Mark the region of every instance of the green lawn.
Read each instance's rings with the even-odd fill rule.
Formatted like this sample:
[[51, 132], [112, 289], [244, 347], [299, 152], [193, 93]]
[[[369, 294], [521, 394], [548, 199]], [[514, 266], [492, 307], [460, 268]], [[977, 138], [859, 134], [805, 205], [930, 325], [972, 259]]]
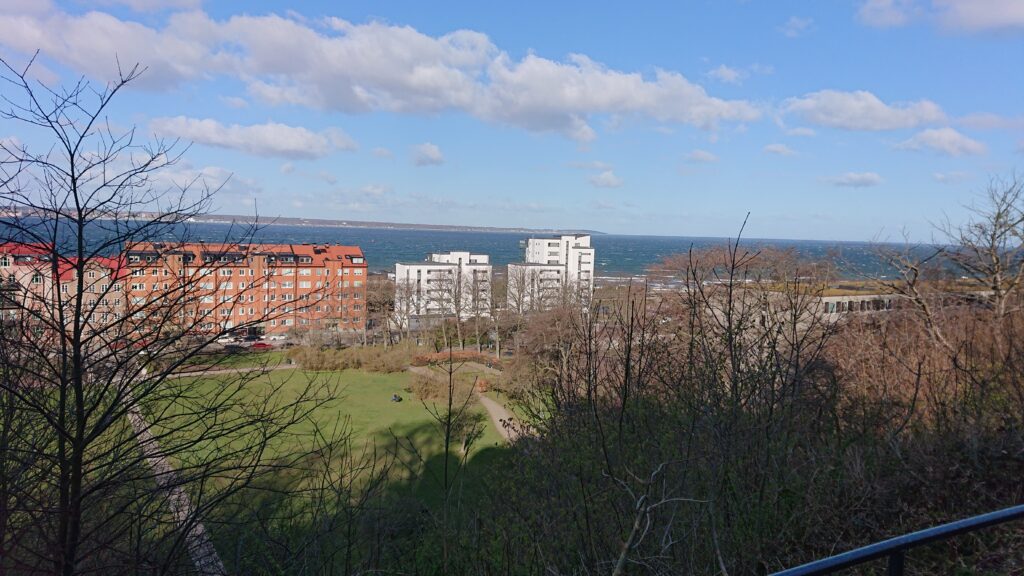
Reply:
[[272, 367], [284, 363], [286, 359], [286, 350], [271, 350], [269, 351], [248, 351], [229, 354], [221, 353], [199, 354], [185, 360], [181, 368], [182, 372], [204, 368], [212, 370], [243, 368], [265, 366]]
[[[435, 429], [436, 424], [428, 409], [433, 403], [425, 404], [407, 390], [411, 375], [405, 372], [388, 374], [351, 370], [339, 372], [313, 372], [298, 370], [269, 371], [247, 383], [247, 387], [255, 391], [254, 396], [264, 392], [270, 387], [279, 387], [277, 394], [280, 401], [294, 400], [311, 383], [322, 388], [326, 401], [311, 412], [308, 419], [294, 427], [289, 437], [296, 442], [305, 442], [317, 427], [328, 433], [347, 422], [351, 428], [354, 444], [357, 448], [374, 444], [381, 447], [394, 441], [394, 437], [409, 438], [429, 455], [435, 454], [440, 448], [440, 435]], [[481, 406], [474, 399], [467, 410], [480, 416], [484, 426], [482, 435], [475, 443], [471, 451], [476, 452], [484, 448], [500, 446], [503, 441]], [[232, 375], [212, 375], [204, 377], [182, 378], [191, 386], [195, 386], [198, 394], [211, 393], [238, 378]], [[403, 398], [400, 403], [391, 400], [394, 393]]]

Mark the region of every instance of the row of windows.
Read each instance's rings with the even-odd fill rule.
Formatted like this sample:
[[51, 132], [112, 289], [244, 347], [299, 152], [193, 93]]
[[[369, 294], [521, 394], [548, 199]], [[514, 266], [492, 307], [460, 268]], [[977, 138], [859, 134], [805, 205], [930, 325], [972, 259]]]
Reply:
[[[254, 269], [240, 269], [222, 268], [217, 271], [218, 275], [226, 277], [233, 276], [256, 276]], [[281, 269], [265, 269], [263, 275], [282, 276], [291, 276], [296, 274], [296, 268], [283, 268]], [[347, 275], [364, 276], [364, 268], [339, 268], [335, 270], [338, 276]], [[152, 276], [170, 276], [169, 270], [165, 269], [152, 268], [148, 274]], [[317, 268], [315, 276], [330, 276], [331, 268]], [[137, 268], [132, 271], [132, 276], [147, 276], [146, 268]], [[298, 270], [298, 276], [313, 276], [312, 269], [304, 268]], [[198, 273], [203, 276], [211, 274], [214, 270], [207, 268], [199, 268]], [[185, 269], [178, 269], [178, 275], [184, 275]], [[95, 271], [89, 273], [94, 275]]]

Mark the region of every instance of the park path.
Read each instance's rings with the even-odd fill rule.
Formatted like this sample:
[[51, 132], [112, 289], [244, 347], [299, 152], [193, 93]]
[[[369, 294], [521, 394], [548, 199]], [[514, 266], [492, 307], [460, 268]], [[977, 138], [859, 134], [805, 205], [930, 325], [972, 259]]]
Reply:
[[[512, 413], [499, 403], [483, 394], [474, 387], [474, 393], [487, 412], [490, 419], [500, 435], [508, 442], [512, 442], [521, 435], [521, 426], [515, 424], [516, 420]], [[410, 366], [407, 371], [440, 381], [440, 376], [428, 367], [416, 366]], [[498, 370], [472, 362], [468, 362], [463, 365], [494, 374], [500, 374]]]
[[487, 411], [494, 425], [497, 429], [500, 435], [507, 441], [511, 442], [517, 439], [521, 433], [520, 427], [514, 424], [514, 416], [503, 406], [498, 402], [475, 390], [478, 399]]
[[[181, 486], [176, 484], [174, 476], [174, 469], [166, 457], [160, 453], [159, 447], [133, 397], [130, 388], [125, 390], [125, 401], [128, 407], [128, 417], [147, 462], [154, 472], [155, 480], [159, 488], [166, 491], [168, 503], [175, 521], [185, 529], [186, 547], [199, 575], [206, 576], [225, 576], [227, 572], [202, 523], [197, 520], [194, 507], [189, 496]], [[147, 372], [144, 368], [141, 374], [144, 378]]]

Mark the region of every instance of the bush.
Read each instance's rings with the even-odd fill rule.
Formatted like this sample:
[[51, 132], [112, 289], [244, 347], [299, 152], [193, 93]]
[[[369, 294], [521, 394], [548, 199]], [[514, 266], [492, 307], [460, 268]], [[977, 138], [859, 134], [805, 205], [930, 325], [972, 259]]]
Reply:
[[337, 371], [349, 369], [359, 369], [373, 372], [392, 373], [403, 371], [409, 364], [412, 348], [407, 345], [390, 347], [386, 349], [381, 346], [351, 347], [339, 350], [330, 348], [303, 346], [289, 350], [287, 357], [306, 370], [321, 371]]
[[410, 362], [414, 366], [421, 366], [438, 365], [447, 363], [450, 359], [455, 362], [476, 362], [497, 369], [502, 369], [500, 361], [495, 359], [493, 355], [469, 350], [461, 351], [443, 352], [415, 355]]

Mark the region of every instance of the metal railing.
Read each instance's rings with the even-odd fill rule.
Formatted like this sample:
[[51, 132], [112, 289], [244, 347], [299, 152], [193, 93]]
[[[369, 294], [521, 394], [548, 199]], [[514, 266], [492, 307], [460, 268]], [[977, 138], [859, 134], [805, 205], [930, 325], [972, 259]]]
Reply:
[[772, 576], [817, 576], [830, 574], [880, 558], [888, 558], [888, 576], [900, 576], [904, 575], [905, 555], [909, 549], [1003, 523], [1024, 518], [1024, 504], [952, 522], [942, 525], [899, 536], [840, 554], [774, 573]]

